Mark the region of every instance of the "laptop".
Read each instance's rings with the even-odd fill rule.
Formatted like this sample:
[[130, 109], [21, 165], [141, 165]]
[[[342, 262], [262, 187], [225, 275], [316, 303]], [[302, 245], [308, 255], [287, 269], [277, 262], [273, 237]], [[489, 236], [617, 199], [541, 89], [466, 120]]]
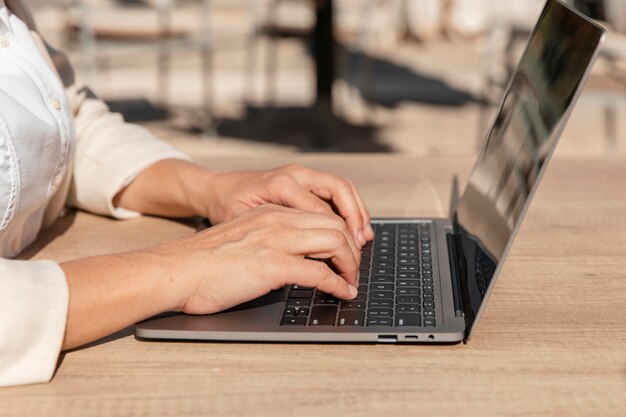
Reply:
[[136, 324], [136, 336], [140, 339], [164, 339], [283, 342], [456, 343], [470, 340], [529, 205], [591, 68], [605, 35], [603, 28], [559, 0], [548, 0], [501, 102], [500, 109], [487, 135], [465, 189], [446, 219], [372, 219], [375, 237], [363, 250], [359, 281], [359, 293], [355, 300], [343, 301], [314, 289], [294, 285], [218, 314], [198, 316], [175, 313], [165, 314]]

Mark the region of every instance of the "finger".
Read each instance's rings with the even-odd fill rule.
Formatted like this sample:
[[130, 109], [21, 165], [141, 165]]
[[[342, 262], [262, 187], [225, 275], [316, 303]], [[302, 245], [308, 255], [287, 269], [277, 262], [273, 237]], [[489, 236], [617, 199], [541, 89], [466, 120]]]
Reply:
[[317, 213], [323, 213], [330, 214], [334, 213], [329, 204], [296, 182], [291, 183], [285, 183], [276, 197], [280, 203], [286, 206], [302, 210]]
[[335, 273], [324, 263], [307, 259], [293, 258], [286, 266], [289, 271], [290, 277], [285, 284], [294, 284], [309, 287], [314, 287], [337, 298], [344, 299], [354, 299], [358, 293], [358, 289], [354, 286], [350, 284], [343, 278]]
[[330, 229], [306, 229], [302, 230], [294, 229], [281, 232], [280, 238], [273, 241], [272, 246], [277, 249], [293, 255], [312, 258], [330, 260], [336, 273], [341, 276], [353, 286], [357, 285], [359, 265], [359, 261], [350, 247], [346, 236], [342, 233], [336, 230]]
[[354, 184], [352, 184], [353, 192], [357, 200], [363, 219], [363, 228], [366, 240], [373, 240], [374, 234], [371, 224], [371, 217], [369, 211], [365, 205], [362, 197], [357, 188]]
[[[306, 211], [329, 214], [335, 214], [329, 204], [302, 186], [298, 183], [294, 181], [293, 183], [284, 183], [281, 189], [280, 195], [276, 196], [280, 203], [289, 207], [295, 208]], [[373, 230], [370, 235], [367, 232], [369, 227], [369, 214], [365, 211], [368, 220], [364, 231], [365, 239], [373, 239]], [[360, 205], [359, 207], [362, 213], [365, 206]], [[361, 247], [365, 242], [356, 242]], [[354, 244], [355, 250], [360, 252], [356, 244]], [[352, 234], [353, 239], [356, 239], [356, 235]]]
[[332, 175], [318, 172], [304, 168], [302, 168], [293, 173], [297, 181], [322, 199], [328, 200], [333, 202], [339, 213], [346, 221], [352, 234], [361, 247], [366, 243], [364, 228], [364, 221], [360, 206], [354, 193], [352, 184], [348, 181]]
[[273, 226], [282, 225], [294, 229], [329, 229], [341, 232], [345, 237], [348, 245], [353, 253], [355, 258], [360, 262], [361, 256], [360, 250], [346, 224], [340, 217], [334, 214], [323, 214], [309, 213], [293, 209], [289, 212], [282, 210], [283, 211], [273, 210], [268, 210], [263, 213], [265, 217], [265, 222]]
[[351, 184], [347, 181], [329, 175], [317, 184], [313, 185], [312, 192], [324, 199], [327, 199], [333, 202], [339, 213], [345, 220], [359, 245], [363, 246], [366, 242], [363, 217], [357, 200], [352, 190]]

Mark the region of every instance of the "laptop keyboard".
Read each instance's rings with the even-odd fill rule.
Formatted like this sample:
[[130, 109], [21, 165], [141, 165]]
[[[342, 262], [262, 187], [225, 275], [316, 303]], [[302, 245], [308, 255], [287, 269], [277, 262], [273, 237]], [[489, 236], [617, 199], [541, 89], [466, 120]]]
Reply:
[[436, 325], [430, 230], [430, 224], [403, 223], [401, 224], [373, 224], [375, 239], [363, 248], [359, 280], [358, 294], [355, 300], [343, 301], [315, 289], [295, 285], [291, 286], [283, 311], [280, 324], [286, 326], [346, 326], [391, 327], [418, 326], [432, 327]]

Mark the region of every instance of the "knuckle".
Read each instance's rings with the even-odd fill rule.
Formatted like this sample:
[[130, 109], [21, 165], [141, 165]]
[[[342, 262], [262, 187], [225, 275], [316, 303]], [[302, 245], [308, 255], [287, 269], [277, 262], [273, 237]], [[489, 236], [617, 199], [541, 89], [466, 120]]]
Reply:
[[332, 230], [330, 233], [330, 239], [333, 245], [339, 246], [343, 245], [347, 243], [346, 238], [344, 233], [338, 230]]
[[338, 180], [338, 186], [341, 192], [345, 192], [345, 193], [353, 191], [352, 190], [352, 185], [350, 181], [346, 179], [341, 178], [339, 179]]
[[332, 214], [332, 211], [328, 205], [320, 202], [321, 203], [317, 204], [315, 208], [314, 207], [315, 212], [323, 214]]
[[267, 185], [271, 192], [278, 192], [283, 191], [285, 187], [291, 187], [295, 183], [295, 179], [288, 173], [278, 172], [271, 176], [269, 180]]
[[344, 223], [345, 223], [341, 217], [333, 212], [330, 212], [326, 214], [326, 216], [330, 225], [335, 228], [340, 229], [343, 227]]
[[285, 171], [290, 172], [300, 172], [305, 170], [306, 169], [303, 165], [295, 163], [291, 163], [286, 165], [281, 168]]
[[315, 280], [318, 286], [320, 285], [324, 286], [329, 280], [332, 277], [330, 268], [326, 264], [322, 262], [316, 262], [316, 265], [314, 266], [315, 276]]

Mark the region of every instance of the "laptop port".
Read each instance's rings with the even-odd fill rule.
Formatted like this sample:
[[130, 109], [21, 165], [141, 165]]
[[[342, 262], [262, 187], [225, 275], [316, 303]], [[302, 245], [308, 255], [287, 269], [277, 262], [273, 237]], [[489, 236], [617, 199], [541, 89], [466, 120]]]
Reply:
[[397, 335], [379, 335], [378, 338], [378, 342], [381, 343], [396, 343], [397, 341]]
[[416, 335], [406, 335], [404, 338], [405, 341], [418, 341], [418, 336]]
[[428, 336], [428, 339], [432, 341], [433, 340], [435, 339], [434, 334], [433, 336], [432, 334]]

